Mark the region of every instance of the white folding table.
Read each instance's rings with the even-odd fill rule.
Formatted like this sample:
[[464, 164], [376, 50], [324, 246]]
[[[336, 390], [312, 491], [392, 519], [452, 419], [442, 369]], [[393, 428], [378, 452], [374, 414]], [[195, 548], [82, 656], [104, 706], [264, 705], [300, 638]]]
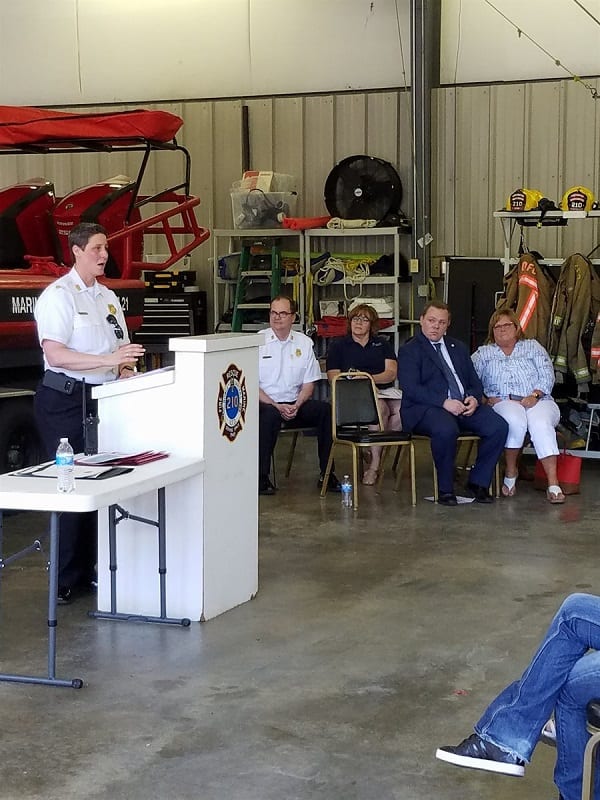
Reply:
[[[109, 544], [111, 577], [111, 612], [91, 612], [106, 619], [132, 619], [151, 622], [163, 622], [189, 626], [189, 618], [174, 619], [167, 616], [165, 601], [166, 565], [165, 555], [166, 543], [165, 487], [199, 476], [204, 470], [204, 459], [175, 456], [136, 467], [129, 473], [101, 480], [78, 480], [74, 492], [67, 494], [57, 492], [55, 479], [30, 475], [0, 474], [0, 577], [4, 568], [18, 557], [41, 547], [38, 539], [19, 553], [4, 559], [2, 551], [2, 513], [6, 510], [37, 511], [50, 512], [50, 552], [48, 564], [48, 677], [0, 673], [0, 681], [16, 682], [82, 688], [82, 678], [58, 679], [55, 674], [56, 654], [58, 569], [59, 519], [62, 512], [80, 513], [105, 510], [108, 514]], [[152, 492], [157, 492], [157, 520], [152, 520], [132, 515], [132, 519], [157, 527], [159, 540], [157, 573], [160, 583], [160, 616], [119, 614], [116, 607], [116, 525], [129, 513], [120, 505], [129, 499]]]

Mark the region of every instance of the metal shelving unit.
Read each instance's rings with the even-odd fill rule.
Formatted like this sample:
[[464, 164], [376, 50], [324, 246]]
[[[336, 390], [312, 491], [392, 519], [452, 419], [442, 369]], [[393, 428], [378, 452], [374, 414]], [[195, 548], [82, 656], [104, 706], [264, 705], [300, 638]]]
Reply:
[[[305, 312], [305, 289], [303, 269], [305, 263], [304, 244], [304, 235], [302, 231], [296, 231], [283, 228], [263, 229], [216, 229], [212, 230], [213, 264], [214, 275], [213, 282], [213, 330], [221, 332], [230, 331], [230, 324], [222, 322], [223, 315], [233, 308], [233, 304], [237, 279], [228, 279], [220, 276], [219, 259], [226, 255], [238, 252], [241, 247], [242, 240], [251, 240], [281, 238], [281, 251], [293, 250], [297, 247], [300, 269], [297, 276], [286, 276], [282, 273], [282, 285], [290, 287], [297, 281], [298, 321], [296, 327], [300, 330], [304, 330]], [[243, 323], [242, 332], [253, 332], [269, 326], [265, 323]]]
[[[391, 252], [393, 263], [393, 274], [389, 276], [368, 276], [352, 287], [352, 294], [357, 295], [356, 286], [377, 287], [377, 294], [383, 296], [382, 287], [388, 287], [388, 294], [392, 296], [393, 315], [393, 325], [382, 330], [382, 333], [389, 333], [394, 335], [394, 348], [396, 353], [401, 342], [401, 331], [414, 323], [414, 311], [413, 282], [400, 282], [400, 266], [401, 238], [410, 235], [396, 227], [332, 229], [325, 228], [309, 229], [305, 231], [305, 251], [306, 275], [310, 270], [310, 264], [313, 247], [320, 252], [337, 250], [338, 246], [348, 258], [353, 258], [355, 254], [377, 253], [382, 254]], [[344, 299], [343, 284], [339, 282], [324, 287], [313, 285], [312, 297], [306, 300], [315, 307], [320, 299]], [[401, 298], [401, 287], [405, 289]], [[406, 311], [401, 317], [401, 309]]]
[[[517, 262], [511, 256], [512, 238], [517, 228], [523, 220], [528, 221], [540, 219], [542, 211], [518, 212], [497, 211], [492, 214], [494, 218], [500, 220], [502, 227], [504, 239], [504, 254], [502, 258], [505, 274], [509, 270], [511, 265]], [[577, 211], [566, 212], [557, 210], [547, 212], [543, 217], [551, 222], [555, 220], [562, 220], [566, 223], [572, 220], [600, 219], [600, 209], [587, 212]], [[564, 258], [543, 259], [542, 263], [552, 265], [559, 265], [563, 263]], [[600, 264], [600, 259], [592, 259], [593, 263]], [[546, 227], [553, 227], [551, 224]]]

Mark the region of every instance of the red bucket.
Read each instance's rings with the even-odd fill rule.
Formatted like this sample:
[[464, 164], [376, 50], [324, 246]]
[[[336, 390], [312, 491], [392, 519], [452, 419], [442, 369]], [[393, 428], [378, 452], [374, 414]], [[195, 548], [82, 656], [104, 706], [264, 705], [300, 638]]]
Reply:
[[[576, 494], [580, 492], [580, 482], [582, 461], [581, 457], [571, 455], [561, 451], [557, 457], [557, 472], [558, 482], [562, 490], [565, 495]], [[534, 488], [545, 491], [547, 488], [547, 478], [542, 464], [539, 459], [535, 464], [534, 479]]]

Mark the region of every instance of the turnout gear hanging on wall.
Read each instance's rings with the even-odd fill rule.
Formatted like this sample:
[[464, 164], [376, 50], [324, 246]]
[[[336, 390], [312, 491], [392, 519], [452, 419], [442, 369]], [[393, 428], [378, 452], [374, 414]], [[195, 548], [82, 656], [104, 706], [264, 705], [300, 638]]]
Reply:
[[592, 375], [592, 384], [596, 385], [600, 383], [600, 310], [596, 314], [595, 324], [592, 336], [590, 354], [590, 371]]
[[[590, 339], [600, 311], [600, 281], [591, 262], [581, 254], [575, 254], [567, 258], [561, 269], [554, 296], [548, 350], [553, 360], [558, 382], [562, 382], [569, 371], [575, 378], [580, 393], [589, 391], [588, 384], [591, 378], [590, 367], [584, 344], [585, 338]], [[595, 373], [598, 366], [596, 358]]]
[[534, 338], [547, 348], [552, 299], [555, 283], [551, 275], [540, 265], [531, 253], [525, 253], [504, 277], [504, 292], [496, 306], [496, 310], [513, 309], [519, 318], [521, 327], [526, 338]]

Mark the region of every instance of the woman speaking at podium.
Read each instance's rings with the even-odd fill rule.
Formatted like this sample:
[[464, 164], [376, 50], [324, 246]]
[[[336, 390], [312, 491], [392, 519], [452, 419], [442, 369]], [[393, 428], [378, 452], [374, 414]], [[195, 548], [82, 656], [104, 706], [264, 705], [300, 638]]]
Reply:
[[[69, 232], [69, 246], [75, 263], [69, 272], [48, 286], [39, 297], [35, 310], [38, 336], [43, 352], [45, 373], [36, 391], [34, 403], [35, 417], [47, 460], [53, 460], [60, 437], [67, 437], [75, 453], [84, 451], [84, 427], [82, 417], [84, 394], [88, 411], [96, 413], [95, 403], [91, 398], [91, 388], [102, 383], [131, 376], [135, 370], [136, 360], [144, 355], [144, 347], [130, 342], [121, 305], [115, 293], [96, 279], [104, 275], [108, 257], [107, 235], [104, 227], [95, 223], [80, 223]], [[78, 591], [95, 588], [97, 552], [96, 514], [61, 514], [58, 583], [58, 602], [69, 603]]]

